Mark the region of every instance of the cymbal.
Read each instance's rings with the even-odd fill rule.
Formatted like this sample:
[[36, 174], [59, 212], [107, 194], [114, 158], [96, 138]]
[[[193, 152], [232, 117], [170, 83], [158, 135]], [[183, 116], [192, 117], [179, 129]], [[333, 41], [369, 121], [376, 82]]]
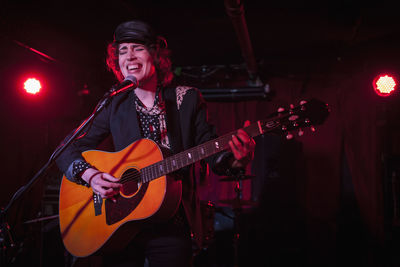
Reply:
[[218, 203], [228, 205], [234, 207], [252, 206], [256, 206], [257, 204], [257, 202], [251, 200], [237, 199], [223, 199], [218, 201], [220, 202]]
[[238, 176], [226, 176], [220, 179], [219, 180], [219, 181], [226, 182], [242, 180], [251, 179], [255, 177], [254, 175], [242, 175]]

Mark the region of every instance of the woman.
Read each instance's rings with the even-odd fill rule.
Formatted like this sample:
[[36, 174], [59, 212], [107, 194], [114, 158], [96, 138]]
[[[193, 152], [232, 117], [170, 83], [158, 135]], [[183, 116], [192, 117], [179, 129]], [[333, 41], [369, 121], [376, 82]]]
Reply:
[[[57, 163], [68, 179], [82, 185], [90, 186], [94, 193], [117, 202], [122, 185], [116, 177], [98, 170], [99, 166], [93, 166], [86, 162], [81, 154], [83, 151], [96, 148], [111, 133], [116, 151], [121, 150], [139, 139], [146, 138], [153, 140], [161, 147], [168, 148], [174, 154], [216, 138], [214, 128], [208, 123], [206, 105], [199, 91], [195, 88], [180, 86], [168, 88], [173, 78], [167, 45], [164, 39], [156, 35], [149, 25], [142, 21], [132, 20], [121, 24], [116, 28], [113, 41], [108, 47], [107, 64], [120, 82], [129, 76], [134, 76], [138, 83], [137, 89], [114, 96], [108, 106], [96, 117], [87, 133], [64, 151]], [[103, 262], [108, 266], [143, 266], [146, 257], [151, 266], [190, 266], [192, 255], [192, 240], [196, 241], [197, 246], [201, 246], [201, 218], [193, 167], [188, 166], [172, 174], [182, 179], [182, 200], [176, 213], [164, 222], [146, 222], [127, 247], [115, 255], [106, 255]], [[229, 143], [231, 152], [217, 154], [206, 159], [213, 169], [244, 168], [253, 157], [254, 141], [244, 131], [239, 130]]]

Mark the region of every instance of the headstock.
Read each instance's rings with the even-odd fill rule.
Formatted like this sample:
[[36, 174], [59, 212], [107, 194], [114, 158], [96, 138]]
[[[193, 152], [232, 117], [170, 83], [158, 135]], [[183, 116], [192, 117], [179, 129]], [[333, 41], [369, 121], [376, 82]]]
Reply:
[[285, 134], [287, 139], [291, 139], [293, 135], [291, 131], [298, 129], [297, 134], [300, 136], [304, 134], [303, 129], [309, 127], [312, 131], [316, 131], [315, 130], [314, 126], [322, 124], [325, 121], [329, 114], [330, 110], [327, 104], [314, 98], [308, 101], [301, 101], [298, 106], [290, 105], [290, 108], [287, 109], [279, 108], [277, 112], [271, 115], [272, 116], [268, 119], [260, 122], [260, 126], [263, 133], [270, 132], [274, 132], [280, 134]]

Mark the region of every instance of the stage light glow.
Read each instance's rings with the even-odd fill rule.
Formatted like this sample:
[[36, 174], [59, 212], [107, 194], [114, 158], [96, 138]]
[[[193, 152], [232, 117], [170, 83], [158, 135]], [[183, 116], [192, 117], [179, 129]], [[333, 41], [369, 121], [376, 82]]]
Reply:
[[379, 95], [385, 97], [390, 95], [395, 91], [397, 84], [395, 78], [391, 75], [386, 74], [382, 74], [382, 75], [377, 76], [374, 80], [373, 84], [375, 92]]
[[24, 83], [24, 88], [26, 92], [33, 95], [38, 93], [42, 87], [40, 81], [34, 78], [28, 78]]

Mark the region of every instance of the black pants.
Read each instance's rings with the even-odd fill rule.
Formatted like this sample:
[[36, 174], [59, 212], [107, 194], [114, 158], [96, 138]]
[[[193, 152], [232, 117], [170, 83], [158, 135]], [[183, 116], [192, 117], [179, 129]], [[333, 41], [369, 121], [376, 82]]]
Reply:
[[190, 232], [187, 226], [180, 226], [171, 222], [166, 224], [152, 225], [142, 230], [124, 250], [117, 254], [105, 256], [103, 262], [105, 267], [141, 267], [145, 266], [145, 261], [146, 259], [149, 267], [186, 267], [191, 266], [192, 258], [192, 242], [190, 236]]

